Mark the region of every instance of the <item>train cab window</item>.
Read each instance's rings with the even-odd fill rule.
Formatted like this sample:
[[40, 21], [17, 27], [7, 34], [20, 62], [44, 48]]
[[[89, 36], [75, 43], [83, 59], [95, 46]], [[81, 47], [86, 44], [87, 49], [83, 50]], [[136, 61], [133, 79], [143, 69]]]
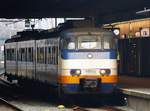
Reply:
[[100, 37], [96, 36], [92, 36], [86, 35], [88, 36], [79, 36], [78, 39], [78, 48], [81, 49], [100, 49], [101, 47]]
[[76, 45], [75, 42], [75, 38], [66, 38], [62, 41], [62, 45], [64, 49], [71, 49], [69, 50], [74, 49], [75, 49]]
[[68, 49], [75, 49], [75, 43], [74, 42], [70, 42], [68, 45]]
[[115, 48], [114, 43], [114, 39], [113, 38], [108, 36], [104, 36], [104, 49], [114, 49]]

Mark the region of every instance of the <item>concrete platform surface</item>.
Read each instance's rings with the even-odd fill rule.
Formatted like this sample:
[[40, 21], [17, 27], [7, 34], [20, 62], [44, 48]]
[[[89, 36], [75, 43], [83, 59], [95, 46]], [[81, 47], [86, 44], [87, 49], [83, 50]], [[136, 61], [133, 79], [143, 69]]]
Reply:
[[149, 78], [147, 77], [141, 77], [125, 76], [120, 76], [119, 78], [119, 82], [118, 84], [120, 88], [123, 93], [128, 95], [140, 97], [150, 99], [150, 76]]
[[128, 96], [126, 96], [127, 100], [127, 106], [136, 111], [150, 111], [150, 77], [135, 77], [131, 76], [133, 77], [125, 76], [120, 76], [119, 79], [119, 85], [122, 92]]

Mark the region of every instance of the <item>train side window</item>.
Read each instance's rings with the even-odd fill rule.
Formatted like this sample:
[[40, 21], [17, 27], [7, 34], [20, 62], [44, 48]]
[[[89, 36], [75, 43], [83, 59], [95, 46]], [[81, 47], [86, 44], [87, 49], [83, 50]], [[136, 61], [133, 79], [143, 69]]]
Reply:
[[44, 63], [44, 47], [40, 48], [40, 59], [41, 63]]
[[21, 61], [26, 61], [26, 53], [25, 48], [21, 48]]
[[58, 47], [56, 45], [54, 48], [54, 64], [56, 64], [57, 66], [58, 62]]
[[58, 59], [57, 61], [58, 57], [57, 59], [58, 55], [58, 47], [56, 46], [51, 46], [53, 47], [48, 47], [47, 58], [48, 64], [58, 64]]
[[18, 54], [18, 60], [21, 61], [21, 49], [19, 49]]
[[6, 52], [6, 59], [9, 60], [16, 60], [16, 56], [15, 49], [7, 49]]
[[37, 48], [37, 62], [40, 63], [44, 63], [44, 47], [39, 47], [41, 48]]
[[54, 48], [54, 64], [57, 64], [56, 59], [57, 58], [56, 55], [57, 51], [57, 47], [55, 45]]
[[53, 46], [52, 49], [52, 59], [51, 57], [52, 61], [52, 64], [57, 64], [57, 46]]
[[15, 49], [11, 49], [11, 60], [16, 60], [15, 57], [16, 57], [15, 53]]
[[50, 62], [51, 56], [51, 47], [48, 47], [48, 51], [47, 58], [48, 64], [52, 63]]
[[37, 63], [40, 63], [40, 50], [41, 49], [37, 48]]
[[52, 46], [52, 54], [51, 61], [53, 65], [55, 61], [55, 56], [54, 52], [55, 52], [54, 46]]
[[47, 47], [45, 47], [45, 64], [47, 64]]
[[29, 47], [31, 48], [27, 48], [27, 61], [32, 62], [33, 60], [33, 48]]
[[10, 59], [11, 57], [11, 51], [12, 50], [8, 49], [6, 51], [6, 59], [8, 60], [12, 60]]

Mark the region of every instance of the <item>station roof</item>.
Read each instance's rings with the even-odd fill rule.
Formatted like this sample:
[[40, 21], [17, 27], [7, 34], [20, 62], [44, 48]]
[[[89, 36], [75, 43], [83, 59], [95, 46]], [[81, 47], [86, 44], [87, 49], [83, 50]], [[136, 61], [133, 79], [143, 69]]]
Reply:
[[94, 16], [99, 18], [103, 21], [108, 20], [105, 22], [109, 22], [117, 19], [118, 20], [127, 19], [131, 18], [136, 17], [135, 13], [140, 10], [142, 10], [145, 8], [143, 7], [149, 8], [150, 6], [150, 0], [3, 0], [2, 2], [1, 0], [0, 13], [0, 18], [34, 18], [53, 17], [89, 17]]

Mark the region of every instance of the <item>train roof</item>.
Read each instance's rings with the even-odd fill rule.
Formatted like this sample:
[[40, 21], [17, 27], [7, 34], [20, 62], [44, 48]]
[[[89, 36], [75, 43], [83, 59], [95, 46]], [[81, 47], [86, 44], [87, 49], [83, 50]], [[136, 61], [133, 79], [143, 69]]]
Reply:
[[18, 32], [17, 35], [12, 36], [12, 38], [6, 40], [5, 43], [16, 42], [20, 41], [35, 40], [43, 39], [48, 38], [57, 38], [59, 33], [56, 31], [42, 30], [28, 30], [26, 31]]
[[[33, 30], [25, 30], [21, 32], [18, 32], [17, 35], [13, 36], [9, 39], [5, 41], [5, 43], [16, 42], [20, 41], [35, 40], [50, 38], [58, 38], [58, 36], [59, 38], [61, 31], [63, 35], [65, 33], [78, 32], [76, 33], [83, 32], [105, 32], [105, 30], [99, 28], [95, 28], [95, 26], [93, 22], [89, 21], [80, 21], [82, 20], [74, 21], [70, 20], [66, 22], [59, 25], [56, 28], [48, 30], [43, 30], [39, 29]], [[107, 32], [108, 34], [108, 31]]]
[[102, 35], [100, 34], [106, 35], [110, 35], [115, 36], [113, 32], [112, 34], [112, 31], [106, 29], [100, 28], [98, 28], [94, 27], [96, 28], [92, 27], [89, 27], [85, 28], [75, 28], [66, 30], [61, 33], [61, 36], [64, 37], [72, 36], [83, 35], [87, 34], [92, 35]]

